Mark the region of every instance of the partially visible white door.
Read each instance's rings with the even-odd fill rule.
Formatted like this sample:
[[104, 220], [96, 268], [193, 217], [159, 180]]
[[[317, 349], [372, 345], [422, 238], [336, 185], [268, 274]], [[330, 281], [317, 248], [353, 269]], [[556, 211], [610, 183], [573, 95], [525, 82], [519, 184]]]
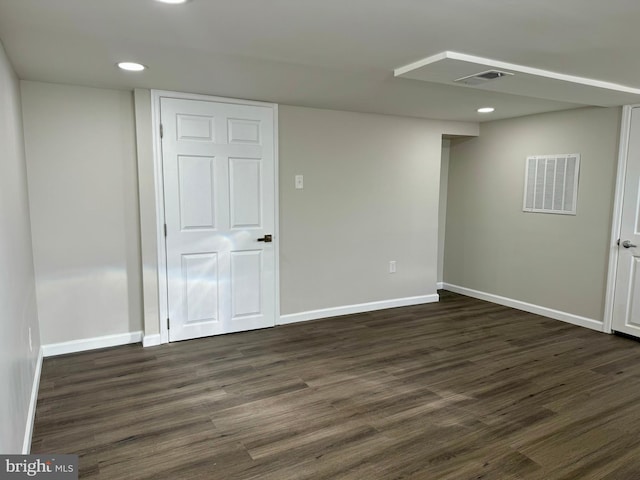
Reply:
[[632, 108], [631, 115], [630, 130], [623, 198], [620, 240], [614, 298], [612, 329], [616, 331], [640, 337], [640, 108]]
[[271, 107], [197, 100], [162, 98], [160, 107], [162, 128], [162, 152], [165, 204], [168, 308], [170, 321], [169, 340], [174, 341], [274, 326], [275, 322], [275, 253], [272, 239], [275, 221], [274, 111]]

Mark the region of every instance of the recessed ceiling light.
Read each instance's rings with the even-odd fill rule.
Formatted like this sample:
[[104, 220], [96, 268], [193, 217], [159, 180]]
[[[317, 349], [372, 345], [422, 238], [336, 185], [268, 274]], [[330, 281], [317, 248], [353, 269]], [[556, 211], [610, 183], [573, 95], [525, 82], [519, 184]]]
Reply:
[[479, 113], [491, 113], [495, 111], [495, 108], [491, 107], [481, 107], [483, 108], [478, 108], [477, 111]]
[[133, 62], [121, 62], [117, 64], [117, 65], [120, 69], [128, 71], [139, 72], [145, 70], [145, 66], [141, 64]]
[[185, 3], [190, 0], [155, 0], [162, 3], [171, 4], [181, 4]]

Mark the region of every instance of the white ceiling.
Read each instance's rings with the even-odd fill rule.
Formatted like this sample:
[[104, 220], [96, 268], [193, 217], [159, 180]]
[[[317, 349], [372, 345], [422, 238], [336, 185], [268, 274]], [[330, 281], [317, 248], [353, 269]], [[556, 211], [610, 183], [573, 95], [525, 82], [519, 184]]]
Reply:
[[[446, 50], [640, 88], [640, 0], [193, 0], [182, 6], [163, 5], [151, 0], [0, 0], [0, 39], [21, 79], [103, 87], [129, 89], [136, 87], [157, 88], [316, 107], [456, 120], [490, 120], [580, 106], [575, 104], [394, 77], [394, 69]], [[119, 71], [114, 63], [125, 60], [142, 62], [150, 68], [141, 75]], [[484, 117], [474, 111], [480, 106], [495, 106], [496, 113]]]

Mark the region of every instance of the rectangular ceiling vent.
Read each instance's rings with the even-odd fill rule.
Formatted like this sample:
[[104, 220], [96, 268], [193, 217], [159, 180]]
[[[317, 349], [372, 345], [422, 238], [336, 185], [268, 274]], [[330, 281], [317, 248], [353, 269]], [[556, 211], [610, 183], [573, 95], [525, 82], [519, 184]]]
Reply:
[[528, 212], [576, 215], [580, 154], [560, 154], [556, 155], [544, 155], [527, 157], [526, 163], [523, 211]]
[[475, 86], [479, 85], [498, 79], [508, 76], [513, 76], [514, 74], [509, 72], [497, 70], [490, 70], [459, 78], [453, 81], [456, 83], [461, 83], [467, 85]]

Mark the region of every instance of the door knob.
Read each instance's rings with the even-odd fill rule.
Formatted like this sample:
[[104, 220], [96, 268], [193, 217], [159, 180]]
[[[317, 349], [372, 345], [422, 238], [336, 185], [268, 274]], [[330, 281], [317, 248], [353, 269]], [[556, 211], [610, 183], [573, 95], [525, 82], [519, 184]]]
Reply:
[[629, 240], [626, 240], [622, 242], [622, 246], [625, 248], [635, 248], [636, 246], [636, 245], [631, 243]]
[[273, 241], [272, 236], [271, 234], [268, 234], [263, 237], [257, 239], [257, 241], [261, 242], [270, 243]]

